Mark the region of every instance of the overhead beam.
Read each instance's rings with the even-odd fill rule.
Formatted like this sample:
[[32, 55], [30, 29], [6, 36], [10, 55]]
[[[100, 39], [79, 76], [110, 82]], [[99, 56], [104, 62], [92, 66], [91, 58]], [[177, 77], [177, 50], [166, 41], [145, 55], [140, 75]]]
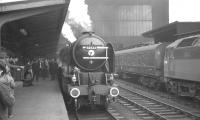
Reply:
[[0, 12], [4, 12], [18, 10], [33, 8], [43, 7], [48, 6], [55, 5], [64, 4], [67, 2], [64, 0], [43, 0], [37, 1], [29, 0], [25, 0], [27, 1], [23, 1], [12, 3], [5, 3], [1, 4], [0, 8]]
[[1, 18], [0, 16], [1, 20], [0, 23], [5, 24], [3, 23], [10, 22], [16, 20], [17, 20], [28, 17], [44, 13], [52, 11], [59, 9], [60, 9], [60, 6], [50, 6], [52, 7], [47, 7], [34, 9], [30, 9], [19, 11], [14, 11], [6, 13], [1, 13], [0, 11]]

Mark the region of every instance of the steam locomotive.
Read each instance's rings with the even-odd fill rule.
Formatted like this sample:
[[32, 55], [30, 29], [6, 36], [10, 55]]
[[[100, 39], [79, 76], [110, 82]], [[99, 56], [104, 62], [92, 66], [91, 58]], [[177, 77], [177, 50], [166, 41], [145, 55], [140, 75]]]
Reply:
[[111, 44], [106, 42], [101, 38], [93, 33], [89, 32], [84, 32], [74, 43], [67, 46], [60, 51], [59, 57], [62, 64], [62, 78], [60, 79], [61, 87], [62, 92], [67, 96], [66, 100], [68, 105], [73, 105], [76, 111], [82, 106], [89, 106], [94, 109], [96, 106], [101, 106], [106, 109], [109, 103], [116, 100], [114, 99], [119, 95], [119, 91], [117, 87], [114, 83], [114, 79], [113, 74], [115, 69], [114, 60], [115, 55], [114, 50]]
[[193, 35], [179, 39], [172, 43], [162, 43], [151, 45], [145, 46], [129, 49], [118, 51], [116, 53], [116, 71], [122, 78], [133, 77], [137, 78], [137, 82], [145, 86], [152, 88], [161, 89], [165, 88], [164, 90], [168, 91], [168, 92], [176, 94], [178, 96], [184, 96], [200, 98], [200, 53], [199, 55], [200, 47], [200, 34], [196, 35]]

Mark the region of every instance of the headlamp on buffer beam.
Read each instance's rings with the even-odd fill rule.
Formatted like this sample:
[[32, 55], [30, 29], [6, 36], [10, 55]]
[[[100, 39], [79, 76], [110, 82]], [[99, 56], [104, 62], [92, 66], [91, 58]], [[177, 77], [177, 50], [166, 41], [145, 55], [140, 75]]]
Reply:
[[71, 97], [76, 98], [78, 98], [80, 95], [80, 90], [77, 88], [72, 88], [70, 91], [70, 93]]
[[111, 87], [110, 91], [110, 95], [113, 97], [117, 97], [119, 94], [119, 89], [116, 87]]

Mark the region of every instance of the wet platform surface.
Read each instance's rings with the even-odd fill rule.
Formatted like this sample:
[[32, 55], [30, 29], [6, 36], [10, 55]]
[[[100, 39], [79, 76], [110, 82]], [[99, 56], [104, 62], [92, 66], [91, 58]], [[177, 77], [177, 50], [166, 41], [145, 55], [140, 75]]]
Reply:
[[34, 82], [34, 85], [29, 87], [23, 87], [19, 85], [16, 87], [15, 92], [16, 102], [14, 108], [14, 117], [10, 120], [68, 120], [68, 116], [67, 111], [65, 107], [64, 101], [62, 95], [60, 91], [59, 86], [57, 81], [43, 80], [38, 81], [40, 82]]

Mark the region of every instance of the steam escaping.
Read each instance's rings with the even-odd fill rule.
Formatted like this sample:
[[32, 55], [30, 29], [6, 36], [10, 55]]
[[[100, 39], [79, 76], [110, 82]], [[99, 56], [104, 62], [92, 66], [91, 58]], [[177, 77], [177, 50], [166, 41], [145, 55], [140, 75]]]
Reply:
[[75, 41], [76, 41], [76, 37], [74, 35], [70, 25], [66, 22], [64, 22], [62, 29], [62, 35], [66, 38], [72, 43]]
[[70, 42], [74, 42], [76, 39], [76, 38], [80, 36], [82, 32], [85, 32], [92, 31], [92, 22], [89, 15], [88, 14], [88, 6], [89, 5], [85, 4], [85, 0], [71, 0], [68, 10], [68, 14], [65, 20], [65, 22], [63, 26], [62, 32], [63, 36], [69, 40]]
[[71, 2], [69, 6], [69, 13], [68, 18], [70, 26], [71, 25], [80, 25], [80, 28], [81, 26], [84, 32], [84, 30], [87, 31], [91, 31], [92, 29], [92, 22], [89, 15], [88, 14], [88, 6], [89, 5], [85, 4], [85, 0], [71, 0]]

